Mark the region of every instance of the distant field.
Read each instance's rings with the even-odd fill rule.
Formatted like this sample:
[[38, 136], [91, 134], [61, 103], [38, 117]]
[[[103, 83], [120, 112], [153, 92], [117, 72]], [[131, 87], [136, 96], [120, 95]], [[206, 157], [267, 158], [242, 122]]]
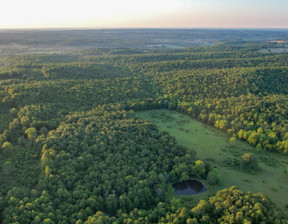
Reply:
[[[204, 181], [209, 190], [202, 194], [194, 196], [186, 197], [185, 201], [191, 201], [196, 202], [196, 200], [205, 198], [221, 189], [236, 185], [243, 191], [250, 191], [254, 193], [262, 192], [286, 212], [288, 211], [285, 207], [288, 203], [288, 174], [284, 172], [288, 166], [288, 157], [264, 151], [257, 152], [255, 148], [244, 142], [238, 141], [231, 143], [229, 140], [231, 136], [180, 113], [173, 111], [163, 109], [159, 110], [154, 110], [137, 112], [137, 116], [145, 120], [149, 120], [158, 127], [160, 131], [165, 130], [175, 137], [179, 145], [185, 146], [190, 150], [197, 152], [197, 158], [210, 162], [219, 169], [222, 177], [222, 184], [218, 186], [211, 186]], [[249, 173], [230, 167], [224, 165], [224, 160], [228, 158], [232, 159], [239, 158], [247, 152], [252, 152], [258, 159], [260, 170], [253, 173]]]

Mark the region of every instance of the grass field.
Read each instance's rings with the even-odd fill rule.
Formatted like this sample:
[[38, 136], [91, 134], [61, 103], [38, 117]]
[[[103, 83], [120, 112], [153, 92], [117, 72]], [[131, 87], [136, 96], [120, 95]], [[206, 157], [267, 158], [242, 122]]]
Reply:
[[[164, 109], [159, 110], [154, 110], [137, 112], [137, 116], [156, 125], [160, 131], [165, 130], [175, 137], [179, 145], [185, 146], [190, 150], [195, 151], [198, 158], [209, 162], [219, 169], [222, 177], [222, 184], [217, 186], [212, 186], [204, 181], [208, 189], [205, 193], [193, 196], [185, 197], [185, 203], [196, 203], [201, 199], [206, 198], [214, 194], [219, 190], [235, 185], [245, 192], [250, 191], [254, 193], [261, 192], [270, 198], [275, 203], [286, 212], [288, 211], [285, 207], [288, 203], [288, 174], [284, 172], [288, 166], [288, 157], [274, 153], [267, 152], [263, 151], [257, 152], [255, 148], [244, 142], [238, 141], [231, 143], [229, 140], [231, 136], [221, 131], [200, 122], [187, 116], [177, 112]], [[224, 161], [228, 159], [238, 159], [247, 152], [252, 152], [257, 158], [260, 169], [252, 173], [245, 172], [238, 169], [225, 165]]]

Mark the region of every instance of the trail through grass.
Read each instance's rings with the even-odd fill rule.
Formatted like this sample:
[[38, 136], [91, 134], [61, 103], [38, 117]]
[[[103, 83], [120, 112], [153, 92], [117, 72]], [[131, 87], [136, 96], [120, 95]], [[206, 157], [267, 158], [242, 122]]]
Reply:
[[[288, 174], [284, 172], [288, 166], [288, 160], [287, 156], [277, 154], [263, 151], [257, 152], [254, 147], [244, 142], [238, 140], [232, 143], [229, 140], [231, 136], [221, 131], [200, 122], [187, 116], [177, 112], [164, 109], [137, 112], [137, 116], [156, 125], [160, 131], [165, 130], [175, 137], [178, 144], [186, 147], [190, 150], [195, 151], [197, 158], [207, 161], [219, 169], [222, 179], [221, 185], [216, 186], [212, 186], [207, 183], [208, 189], [205, 193], [187, 198], [187, 204], [191, 200], [195, 201], [206, 197], [215, 193], [221, 189], [236, 185], [243, 191], [250, 191], [254, 193], [262, 192], [286, 212], [288, 211], [285, 207], [288, 203]], [[259, 170], [252, 173], [245, 172], [233, 167], [226, 165], [225, 161], [230, 161], [234, 159], [238, 159], [247, 152], [251, 152], [256, 156], [259, 164]]]

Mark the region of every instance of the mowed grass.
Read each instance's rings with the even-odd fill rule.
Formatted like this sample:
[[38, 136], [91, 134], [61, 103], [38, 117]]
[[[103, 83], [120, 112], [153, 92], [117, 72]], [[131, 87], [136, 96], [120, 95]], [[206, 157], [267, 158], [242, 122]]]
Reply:
[[[221, 189], [230, 187], [236, 185], [244, 192], [250, 191], [254, 193], [261, 192], [268, 197], [284, 211], [288, 213], [288, 209], [284, 207], [288, 204], [288, 175], [285, 171], [288, 166], [288, 157], [283, 155], [263, 151], [257, 152], [256, 148], [242, 141], [237, 141], [232, 144], [229, 140], [231, 136], [221, 131], [200, 122], [187, 116], [177, 112], [164, 109], [139, 112], [136, 113], [138, 117], [147, 120], [156, 125], [160, 131], [165, 130], [175, 137], [178, 144], [186, 147], [190, 150], [195, 151], [197, 158], [209, 162], [218, 169], [222, 177], [222, 184], [213, 187], [204, 181], [208, 189], [205, 193], [185, 198], [186, 203], [196, 203], [201, 199], [206, 198], [214, 194]], [[224, 161], [228, 159], [238, 159], [247, 152], [253, 153], [257, 158], [260, 169], [252, 173], [245, 172], [233, 167], [225, 165]]]

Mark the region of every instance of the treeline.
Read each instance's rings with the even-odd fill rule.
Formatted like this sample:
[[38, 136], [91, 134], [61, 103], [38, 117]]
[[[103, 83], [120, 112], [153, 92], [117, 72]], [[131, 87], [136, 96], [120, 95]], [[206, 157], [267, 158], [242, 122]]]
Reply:
[[54, 64], [44, 65], [42, 69], [43, 75], [45, 78], [52, 79], [88, 79], [86, 78], [93, 79], [97, 79], [114, 78], [125, 77], [134, 75], [135, 76], [131, 71], [127, 69], [125, 71], [123, 68], [104, 65], [100, 64], [90, 63], [68, 63], [64, 64]]
[[79, 80], [75, 80], [71, 79], [67, 80], [51, 80], [33, 81], [24, 82], [20, 80], [4, 81], [0, 83], [0, 87], [5, 90], [5, 96], [1, 101], [11, 106], [11, 107], [35, 104], [55, 104], [62, 108], [68, 107], [72, 111], [78, 108], [82, 111], [85, 106], [87, 108], [108, 103], [122, 103], [135, 100], [144, 100], [148, 98], [153, 98], [158, 95], [158, 90], [151, 84], [150, 80], [140, 77], [126, 77], [122, 78], [113, 78], [103, 79], [87, 80], [83, 79]]
[[174, 71], [188, 69], [192, 70], [201, 68], [212, 69], [232, 68], [237, 67], [237, 68], [246, 67], [254, 67], [261, 66], [259, 67], [268, 66], [286, 66], [288, 57], [287, 55], [279, 55], [275, 56], [264, 56], [257, 58], [234, 58], [214, 59], [192, 60], [174, 60], [170, 61], [154, 62], [140, 63], [136, 65], [132, 63], [128, 65], [132, 71], [147, 72], [155, 72], [155, 73], [159, 72]]
[[112, 223], [117, 222], [126, 224], [131, 223], [185, 223], [189, 224], [212, 223], [243, 223], [247, 224], [258, 223], [264, 223], [271, 224], [278, 223], [285, 224], [287, 222], [277, 208], [262, 194], [243, 193], [234, 186], [229, 189], [225, 189], [219, 192], [208, 200], [201, 200], [196, 206], [191, 209], [184, 207], [180, 207], [176, 199], [169, 204], [159, 203], [155, 209], [147, 211], [148, 210], [143, 210], [135, 209], [129, 213], [122, 214], [118, 219], [112, 218], [101, 212], [96, 213], [94, 216], [88, 218], [85, 224], [100, 223]]
[[[218, 51], [214, 52], [208, 51], [200, 52], [202, 51], [196, 51], [193, 47], [192, 49], [178, 50], [152, 50], [139, 52], [129, 51], [123, 54], [122, 51], [115, 53], [115, 49], [110, 53], [103, 54], [99, 54], [98, 51], [94, 53], [88, 51], [88, 55], [86, 54], [83, 55], [83, 59], [90, 61], [97, 61], [102, 62], [100, 61], [108, 62], [106, 61], [121, 62], [145, 63], [158, 62], [172, 61], [179, 60], [177, 61], [184, 60], [205, 60], [212, 59], [235, 58], [259, 58], [259, 52], [243, 51], [239, 51], [235, 52], [231, 51]], [[267, 56], [266, 54], [262, 54], [262, 56]]]

